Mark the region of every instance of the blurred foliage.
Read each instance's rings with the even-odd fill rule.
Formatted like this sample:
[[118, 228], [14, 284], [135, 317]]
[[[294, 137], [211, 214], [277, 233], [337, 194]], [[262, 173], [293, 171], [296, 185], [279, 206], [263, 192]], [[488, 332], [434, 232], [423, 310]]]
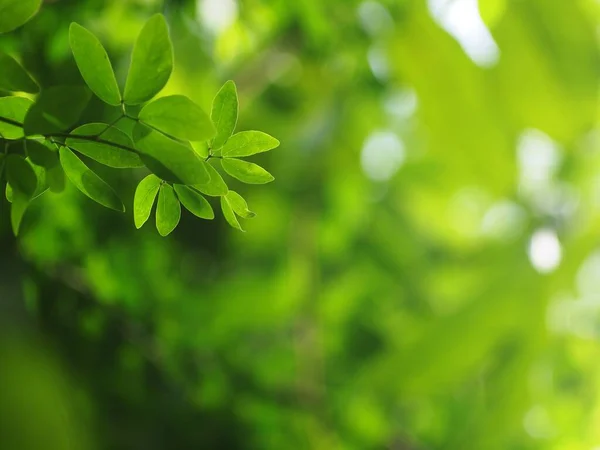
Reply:
[[[479, 0], [483, 23], [472, 0], [328, 0], [170, 0], [62, 0], [45, 2], [39, 14], [25, 26], [0, 38], [0, 48], [19, 58], [43, 85], [83, 83], [68, 50], [68, 26], [74, 19], [96, 33], [106, 45], [121, 84], [126, 74], [130, 47], [148, 16], [163, 11], [170, 24], [177, 68], [163, 94], [185, 93], [205, 109], [224, 80], [235, 79], [240, 94], [240, 131], [259, 127], [282, 141], [282, 147], [256, 159], [279, 176], [274, 185], [249, 191], [235, 185], [258, 215], [241, 235], [220, 222], [199, 222], [185, 213], [179, 228], [166, 240], [145, 229], [136, 233], [131, 220], [90, 203], [73, 189], [35, 201], [15, 242], [3, 202], [0, 212], [0, 318], [46, 343], [5, 339], [1, 352], [15, 356], [1, 368], [2, 393], [32, 385], [28, 428], [52, 442], [47, 448], [156, 449], [516, 449], [590, 450], [600, 445], [600, 288], [600, 228], [598, 98], [600, 4], [594, 0]], [[73, 411], [73, 421], [34, 429], [51, 405]], [[134, 191], [131, 176], [105, 173], [121, 194]], [[0, 395], [0, 412], [13, 411], [14, 398]], [[106, 113], [98, 101], [89, 107], [90, 116]]]

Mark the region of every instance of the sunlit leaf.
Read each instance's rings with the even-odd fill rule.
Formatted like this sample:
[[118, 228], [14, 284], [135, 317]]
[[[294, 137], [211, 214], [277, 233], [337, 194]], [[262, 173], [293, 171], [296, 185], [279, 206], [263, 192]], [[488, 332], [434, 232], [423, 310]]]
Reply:
[[265, 152], [277, 148], [280, 144], [278, 140], [265, 133], [257, 131], [245, 131], [232, 135], [221, 150], [221, 155], [225, 157], [241, 157], [250, 156], [255, 154]]
[[220, 197], [220, 198], [220, 203], [223, 214], [225, 218], [229, 225], [243, 232], [245, 231], [241, 226], [229, 202], [225, 196]]
[[249, 210], [247, 203], [241, 195], [234, 191], [231, 190], [227, 193], [226, 198], [234, 212], [241, 217], [247, 219], [255, 217], [256, 215], [255, 213]]
[[238, 116], [238, 99], [236, 86], [233, 81], [227, 81], [217, 94], [213, 102], [211, 113], [211, 118], [216, 130], [216, 135], [210, 145], [213, 150], [217, 150], [221, 148], [232, 135], [236, 127]]
[[256, 164], [233, 158], [225, 158], [221, 160], [223, 168], [229, 175], [247, 184], [263, 184], [268, 183], [274, 180], [274, 177], [262, 167]]
[[[2, 117], [21, 124], [24, 122], [27, 112], [33, 103], [31, 100], [21, 97], [0, 97], [0, 117]], [[21, 126], [11, 124], [4, 121], [0, 120], [0, 137], [7, 139], [19, 139], [24, 136], [24, 132]]]
[[137, 229], [141, 228], [146, 222], [149, 219], [153, 205], [161, 185], [161, 180], [153, 174], [150, 174], [139, 183], [136, 189], [134, 197], [134, 206], [133, 206], [134, 222]]
[[163, 184], [160, 188], [156, 213], [156, 226], [158, 231], [161, 236], [166, 236], [172, 232], [177, 226], [180, 220], [181, 214], [181, 207], [174, 190], [169, 184]]
[[227, 194], [228, 190], [227, 185], [217, 170], [210, 164], [206, 162], [205, 166], [210, 176], [210, 181], [207, 183], [194, 185], [194, 187], [204, 194], [211, 196], [222, 196]]
[[173, 185], [178, 198], [182, 205], [189, 211], [197, 217], [210, 220], [214, 218], [214, 212], [211, 206], [203, 196], [189, 187], [182, 185]]
[[12, 57], [0, 51], [0, 66], [3, 70], [0, 70], [0, 88], [7, 91], [18, 92], [37, 93], [39, 90], [39, 86], [21, 65]]
[[11, 31], [22, 25], [32, 18], [41, 6], [42, 0], [0, 0], [0, 33], [3, 33]]

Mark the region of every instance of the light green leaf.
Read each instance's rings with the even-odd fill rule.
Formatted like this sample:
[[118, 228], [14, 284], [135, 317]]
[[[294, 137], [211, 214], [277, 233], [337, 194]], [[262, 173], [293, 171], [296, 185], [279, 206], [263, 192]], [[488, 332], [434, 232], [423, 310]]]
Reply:
[[224, 157], [244, 157], [268, 151], [278, 147], [280, 143], [278, 140], [265, 133], [257, 131], [244, 131], [231, 136], [222, 149], [221, 154]]
[[39, 141], [33, 140], [26, 140], [25, 142], [26, 152], [32, 163], [47, 169], [52, 167], [59, 163], [58, 152]]
[[90, 123], [77, 128], [72, 133], [73, 135], [88, 136], [92, 137], [97, 140], [92, 140], [74, 137], [67, 138], [65, 142], [67, 146], [93, 159], [102, 164], [115, 168], [131, 168], [142, 167], [143, 163], [138, 154], [131, 150], [127, 150], [126, 148], [134, 149], [134, 145], [131, 139], [125, 133], [118, 129], [101, 123]]
[[145, 224], [149, 217], [155, 200], [161, 185], [161, 180], [153, 174], [150, 174], [139, 183], [136, 189], [134, 197], [134, 222], [137, 229], [141, 228]]
[[174, 190], [169, 184], [163, 184], [160, 188], [156, 213], [156, 226], [160, 235], [164, 237], [171, 233], [177, 226], [180, 220], [181, 214], [181, 207]]
[[227, 185], [219, 173], [210, 163], [206, 163], [205, 166], [210, 176], [210, 182], [203, 184], [194, 185], [194, 188], [206, 195], [213, 196], [222, 196], [227, 194], [228, 190]]
[[215, 129], [208, 115], [197, 105], [188, 98], [182, 95], [175, 95], [171, 96], [163, 97], [145, 105], [139, 113], [139, 119], [145, 123], [167, 134], [180, 139], [195, 141], [204, 141], [212, 138], [215, 134]]
[[139, 122], [134, 128], [133, 133], [135, 145], [139, 152], [142, 160], [150, 170], [162, 179], [170, 182], [187, 185], [204, 184], [211, 180], [205, 164], [190, 146], [171, 139], [159, 132], [151, 129]]
[[36, 101], [29, 109], [24, 121], [25, 135], [48, 134], [60, 132], [66, 130], [77, 122], [88, 103], [91, 97], [90, 91], [85, 86], [57, 86], [43, 90], [40, 94]]
[[234, 132], [237, 123], [238, 115], [238, 98], [236, 86], [233, 81], [227, 81], [217, 94], [213, 102], [211, 114], [211, 118], [216, 129], [216, 135], [210, 145], [213, 150], [218, 150], [224, 145]]
[[184, 207], [197, 217], [210, 220], [214, 218], [214, 212], [211, 206], [203, 196], [189, 187], [182, 185], [174, 185], [174, 188], [179, 200]]
[[106, 207], [117, 211], [124, 212], [125, 210], [123, 203], [112, 188], [103, 180], [86, 166], [72, 151], [65, 147], [62, 147], [59, 152], [61, 165], [70, 181], [83, 193], [96, 202]]
[[7, 180], [10, 184], [15, 192], [18, 192], [28, 199], [32, 198], [37, 188], [38, 182], [36, 174], [30, 163], [29, 163], [22, 157], [15, 154], [9, 154], [6, 158], [6, 162]]
[[35, 93], [39, 92], [39, 86], [21, 65], [14, 59], [10, 56], [0, 51], [0, 66], [2, 69], [0, 72], [0, 89], [13, 92], [20, 92]]
[[229, 175], [247, 184], [263, 184], [268, 183], [274, 180], [274, 177], [262, 167], [256, 164], [233, 158], [226, 158], [221, 160], [223, 168]]
[[237, 229], [243, 232], [245, 231], [241, 226], [226, 196], [222, 196], [220, 199], [220, 203], [223, 214], [226, 220], [232, 227]]
[[[0, 116], [22, 124], [24, 121], [29, 109], [33, 104], [31, 100], [21, 97], [2, 97], [0, 100]], [[6, 139], [21, 139], [24, 135], [23, 127], [10, 124], [0, 121], [0, 136]]]
[[5, 33], [13, 30], [24, 24], [34, 16], [41, 6], [42, 0], [0, 0], [0, 33]]
[[166, 21], [162, 15], [156, 14], [150, 18], [141, 31], [134, 46], [131, 62], [124, 93], [124, 100], [126, 104], [135, 105], [143, 103], [151, 99], [165, 86], [171, 74], [173, 66], [173, 51]]
[[70, 26], [69, 31], [69, 40], [71, 49], [80, 72], [87, 85], [101, 100], [110, 105], [119, 106], [121, 102], [121, 96], [111, 63], [105, 49], [95, 35], [85, 28], [78, 24], [73, 22]]
[[256, 214], [248, 209], [247, 203], [241, 195], [234, 191], [231, 190], [227, 193], [226, 198], [234, 212], [241, 217], [247, 219], [252, 218], [256, 216]]

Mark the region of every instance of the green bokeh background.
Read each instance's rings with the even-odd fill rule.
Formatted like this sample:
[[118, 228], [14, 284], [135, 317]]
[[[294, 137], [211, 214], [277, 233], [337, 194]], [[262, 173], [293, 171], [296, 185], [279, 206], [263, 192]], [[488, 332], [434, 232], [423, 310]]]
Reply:
[[[71, 187], [61, 195], [47, 194], [32, 204], [17, 240], [10, 231], [7, 201], [2, 200], [0, 215], [0, 447], [13, 450], [294, 449], [593, 450], [600, 447], [600, 144], [598, 107], [600, 3], [595, 0], [479, 0], [480, 18], [474, 0], [199, 0], [46, 0], [39, 14], [25, 26], [0, 38], [0, 47], [20, 58], [42, 86], [83, 83], [68, 48], [68, 26], [74, 20], [95, 32], [107, 47], [121, 84], [126, 76], [131, 47], [143, 23], [156, 11], [166, 14], [175, 46], [176, 70], [163, 94], [184, 93], [206, 109], [223, 81], [235, 79], [240, 95], [240, 130], [260, 129], [280, 139], [282, 147], [253, 159], [275, 175], [275, 182], [265, 186], [231, 185], [246, 197], [257, 218], [245, 222], [246, 234], [230, 229], [220, 215], [209, 223], [185, 213], [175, 234], [161, 239], [151, 223], [136, 232], [130, 210], [123, 216], [94, 204]], [[129, 206], [143, 171], [104, 171]], [[96, 98], [84, 114], [95, 118], [109, 113]]]

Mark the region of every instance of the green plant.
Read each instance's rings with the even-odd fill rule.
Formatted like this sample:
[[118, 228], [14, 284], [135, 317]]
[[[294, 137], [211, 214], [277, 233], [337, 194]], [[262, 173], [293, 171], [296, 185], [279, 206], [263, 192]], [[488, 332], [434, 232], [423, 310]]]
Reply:
[[[85, 195], [105, 207], [124, 212], [126, 207], [114, 190], [85, 163], [86, 158], [115, 169], [144, 169], [150, 172], [138, 185], [134, 198], [133, 212], [135, 227], [140, 228], [148, 220], [157, 197], [156, 226], [162, 237], [171, 233], [179, 223], [182, 205], [200, 219], [214, 219], [214, 211], [205, 196], [219, 197], [224, 217], [233, 228], [243, 231], [237, 217], [250, 218], [254, 216], [243, 197], [229, 189], [219, 170], [247, 184], [265, 184], [275, 179], [265, 169], [253, 163], [240, 159], [279, 147], [279, 140], [259, 131], [244, 131], [234, 134], [238, 117], [238, 98], [235, 83], [229, 80], [215, 96], [210, 116], [186, 96], [174, 95], [152, 99], [165, 87], [173, 68], [173, 51], [166, 20], [158, 13], [145, 24], [134, 46], [130, 67], [123, 92], [119, 88], [110, 60], [100, 41], [89, 31], [77, 23], [71, 23], [69, 41], [76, 64], [87, 86], [56, 86], [40, 91], [37, 83], [13, 57], [0, 53], [0, 89], [14, 94], [0, 99], [0, 187], [6, 186], [6, 196], [11, 204], [11, 222], [14, 233], [18, 234], [22, 218], [31, 201], [48, 191], [61, 192], [67, 179]], [[36, 13], [41, 1], [0, 0], [0, 32], [9, 31], [21, 25]], [[82, 114], [93, 94], [117, 111], [110, 123], [80, 123]], [[14, 93], [36, 94], [35, 100]]]

